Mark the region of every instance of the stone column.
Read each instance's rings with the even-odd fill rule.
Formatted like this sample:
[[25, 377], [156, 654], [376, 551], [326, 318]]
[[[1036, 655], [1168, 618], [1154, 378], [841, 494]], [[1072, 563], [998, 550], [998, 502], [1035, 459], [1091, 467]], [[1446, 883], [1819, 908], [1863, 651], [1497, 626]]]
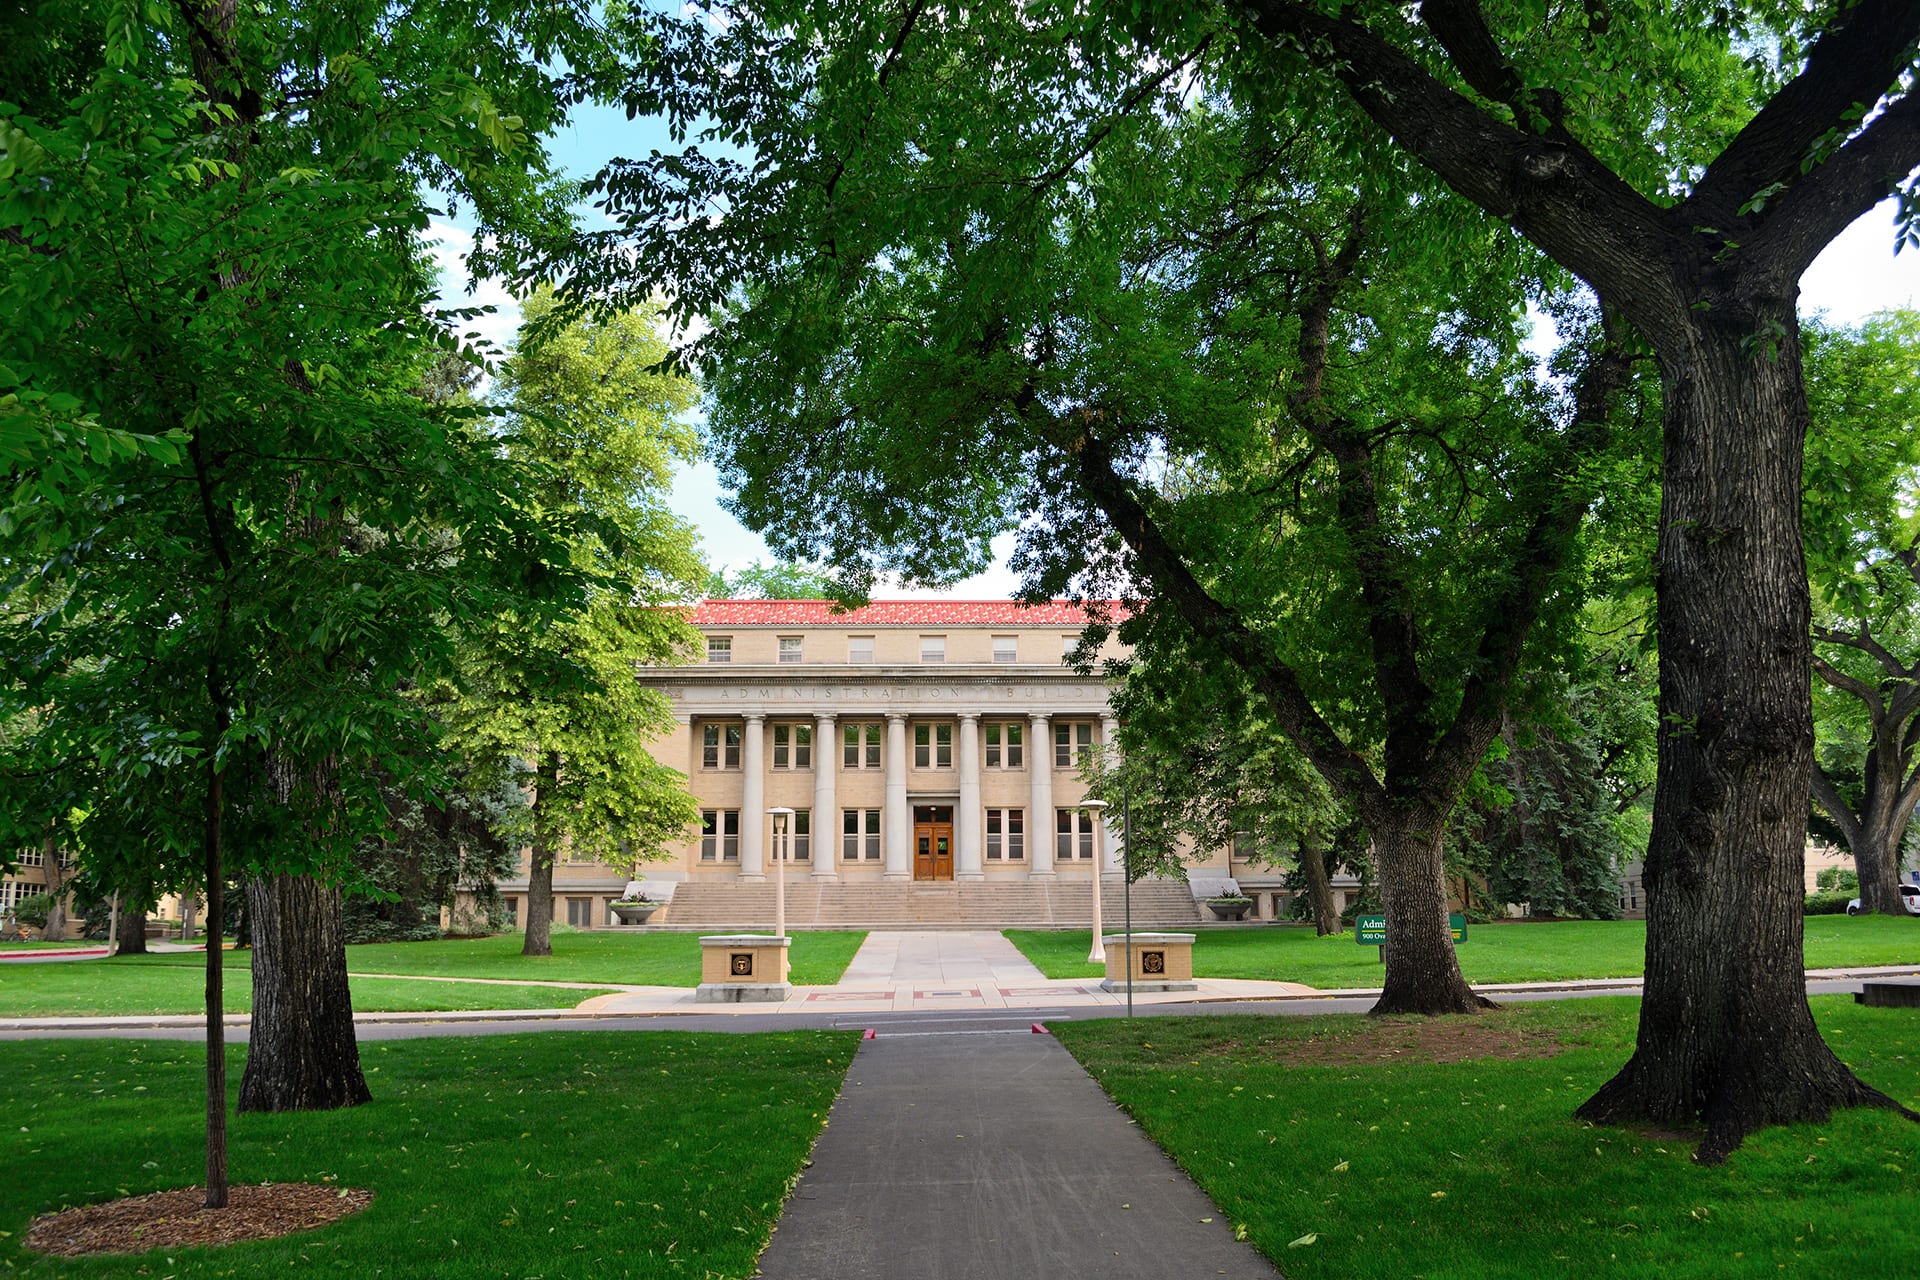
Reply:
[[905, 712], [889, 712], [887, 717], [884, 837], [884, 879], [903, 880], [912, 878], [912, 822], [907, 800], [907, 718]]
[[1053, 765], [1049, 718], [1041, 713], [1030, 716], [1028, 764], [1030, 775], [1030, 795], [1026, 829], [1030, 876], [1054, 876], [1055, 822], [1051, 777]]
[[955, 829], [955, 880], [978, 880], [984, 878], [982, 837], [983, 819], [980, 785], [981, 750], [979, 727], [980, 714], [976, 712], [961, 712], [959, 716], [958, 750], [959, 754], [959, 795]]
[[[1099, 864], [1105, 875], [1124, 875], [1124, 831], [1122, 802], [1113, 798], [1103, 816], [1102, 849]], [[1101, 719], [1101, 747], [1111, 753], [1116, 750], [1118, 726], [1115, 717], [1106, 716]], [[1110, 767], [1118, 763], [1117, 754], [1108, 754], [1107, 761]]]
[[739, 827], [740, 835], [740, 879], [757, 881], [764, 879], [764, 842], [765, 818], [764, 789], [765, 771], [764, 748], [764, 714], [753, 714], [745, 717], [742, 752], [743, 787]]
[[815, 718], [814, 737], [814, 779], [811, 842], [812, 877], [823, 879], [837, 879], [836, 857], [841, 834], [841, 822], [836, 800], [836, 777], [839, 755], [835, 739], [836, 721], [832, 713], [818, 713]]

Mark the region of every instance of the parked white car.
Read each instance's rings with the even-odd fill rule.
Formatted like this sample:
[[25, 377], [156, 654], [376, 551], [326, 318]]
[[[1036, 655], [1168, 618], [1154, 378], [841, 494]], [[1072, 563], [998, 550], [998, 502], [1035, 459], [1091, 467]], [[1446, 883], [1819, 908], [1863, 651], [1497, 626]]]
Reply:
[[[1920, 916], [1920, 885], [1902, 882], [1899, 886], [1903, 905], [1909, 914]], [[1846, 910], [1848, 915], [1858, 915], [1861, 910], [1861, 899], [1855, 898], [1848, 903]]]

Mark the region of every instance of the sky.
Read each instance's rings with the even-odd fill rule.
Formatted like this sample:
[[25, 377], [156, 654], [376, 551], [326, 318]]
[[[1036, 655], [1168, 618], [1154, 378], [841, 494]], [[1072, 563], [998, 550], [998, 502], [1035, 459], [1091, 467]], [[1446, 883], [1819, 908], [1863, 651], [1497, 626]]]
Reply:
[[[1920, 251], [1894, 255], [1893, 202], [1891, 198], [1861, 218], [1833, 242], [1802, 277], [1802, 316], [1821, 314], [1832, 323], [1851, 324], [1878, 310], [1915, 306], [1920, 297]], [[660, 119], [629, 120], [616, 108], [587, 107], [577, 110], [570, 126], [551, 141], [552, 155], [570, 176], [585, 179], [615, 157], [644, 157], [650, 150], [678, 150]], [[724, 495], [717, 470], [711, 463], [700, 463], [679, 473], [670, 503], [696, 530], [710, 565], [732, 569], [773, 558], [762, 537], [747, 529], [721, 506]], [[499, 347], [508, 346], [518, 325], [518, 304], [498, 281], [484, 281], [470, 294], [461, 287], [467, 279], [461, 259], [473, 240], [470, 231], [457, 222], [442, 219], [432, 227], [450, 306], [492, 305], [499, 310], [472, 326]], [[996, 562], [987, 571], [943, 591], [876, 588], [875, 599], [939, 596], [961, 599], [1008, 599], [1018, 590], [1018, 579], [1005, 565], [1014, 545], [1011, 533], [995, 541]], [[583, 212], [589, 224], [605, 222], [594, 210]]]

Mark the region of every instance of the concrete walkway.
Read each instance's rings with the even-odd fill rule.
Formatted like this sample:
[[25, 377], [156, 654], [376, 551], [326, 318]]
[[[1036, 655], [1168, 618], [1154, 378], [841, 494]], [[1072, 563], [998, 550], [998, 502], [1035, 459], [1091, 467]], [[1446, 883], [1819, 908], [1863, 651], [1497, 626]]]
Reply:
[[1106, 1096], [1052, 1036], [1023, 1033], [881, 1035], [861, 1046], [815, 1150], [759, 1264], [767, 1280], [1033, 1280], [1044, 1277], [1138, 1280], [1223, 1276], [1239, 1280], [1272, 1280], [1280, 1274], [1261, 1256], [1236, 1240], [1224, 1215]]

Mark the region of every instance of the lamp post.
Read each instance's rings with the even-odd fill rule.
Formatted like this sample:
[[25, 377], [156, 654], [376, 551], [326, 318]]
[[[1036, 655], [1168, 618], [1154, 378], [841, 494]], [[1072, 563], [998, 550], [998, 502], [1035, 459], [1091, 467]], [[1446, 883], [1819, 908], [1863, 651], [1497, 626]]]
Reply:
[[1134, 878], [1130, 817], [1130, 781], [1123, 779], [1123, 818], [1122, 822], [1124, 931], [1123, 951], [1126, 971], [1127, 1017], [1133, 1017], [1133, 980], [1134, 968], [1131, 951], [1131, 885]]
[[[1101, 866], [1104, 856], [1104, 849], [1097, 849], [1092, 870], [1091, 917], [1092, 938], [1088, 961], [1105, 965], [1105, 956], [1102, 937]], [[1090, 813], [1096, 830], [1103, 811], [1109, 807], [1107, 802], [1099, 800], [1084, 801], [1077, 807]]]
[[[772, 819], [775, 892], [775, 915], [774, 932], [776, 937], [785, 937], [784, 888], [786, 865], [789, 852], [790, 826], [795, 814], [795, 809], [783, 806], [767, 809], [767, 815]], [[786, 979], [786, 953], [783, 949], [779, 978], [783, 983]]]

